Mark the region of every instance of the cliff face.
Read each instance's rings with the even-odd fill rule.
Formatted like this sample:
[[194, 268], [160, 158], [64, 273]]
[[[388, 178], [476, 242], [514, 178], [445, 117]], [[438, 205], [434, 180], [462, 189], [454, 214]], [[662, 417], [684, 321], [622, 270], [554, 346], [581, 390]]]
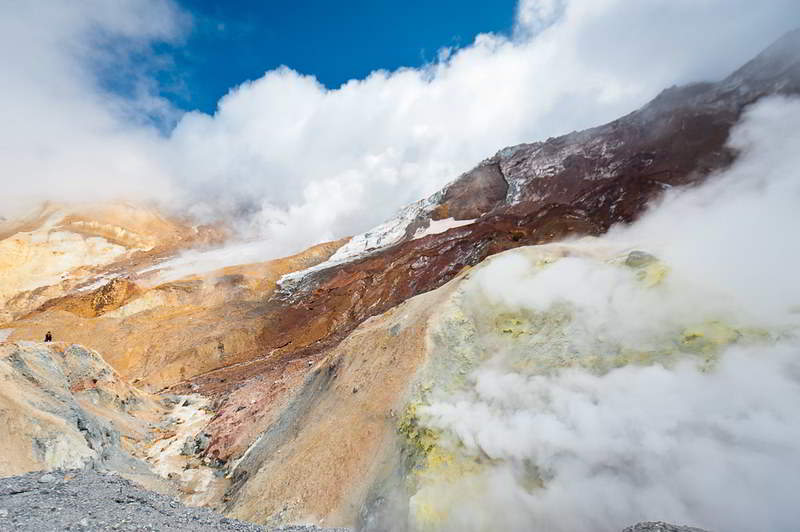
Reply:
[[[459, 528], [464, 523], [448, 520], [452, 510], [492, 496], [491, 483], [501, 464], [514, 478], [515, 496], [524, 500], [551, 480], [530, 455], [514, 460], [470, 448], [468, 438], [434, 414], [439, 392], [479, 395], [467, 376], [497, 351], [517, 354], [500, 361], [531, 380], [559, 368], [576, 368], [604, 375], [613, 369], [608, 363], [652, 365], [656, 355], [676, 364], [691, 356], [709, 356], [743, 338], [757, 342], [761, 333], [718, 324], [710, 314], [647, 338], [655, 347], [634, 354], [627, 345], [611, 342], [569, 346], [570, 313], [543, 313], [494, 301], [483, 285], [496, 264], [513, 263], [523, 278], [544, 275], [550, 265], [578, 258], [592, 271], [621, 276], [631, 291], [649, 302], [670, 270], [655, 257], [591, 238], [605, 233], [613, 224], [633, 222], [668, 188], [697, 185], [736, 162], [738, 155], [725, 141], [747, 107], [769, 95], [800, 95], [800, 31], [792, 32], [723, 81], [667, 89], [643, 108], [606, 125], [544, 141], [503, 149], [431, 197], [409, 206], [395, 219], [351, 240], [322, 244], [291, 257], [188, 276], [167, 269], [167, 261], [185, 249], [224, 241], [223, 229], [200, 228], [133, 206], [49, 207], [29, 219], [0, 226], [0, 335], [7, 336], [0, 357], [6, 376], [0, 395], [7, 404], [8, 430], [0, 433], [15, 457], [1, 468], [4, 475], [101, 460], [106, 448], [125, 458], [114, 468], [141, 466], [140, 477], [174, 483], [190, 503], [215, 505], [233, 516], [266, 524], [308, 520], [378, 529], [397, 523], [417, 529]], [[31, 345], [49, 330], [66, 344]], [[617, 359], [592, 358], [591, 348], [612, 349]], [[577, 243], [555, 244], [568, 237], [591, 237]], [[41, 434], [14, 424], [27, 419]], [[18, 401], [16, 397], [43, 398], [42, 402]], [[630, 515], [629, 523], [648, 516]]]

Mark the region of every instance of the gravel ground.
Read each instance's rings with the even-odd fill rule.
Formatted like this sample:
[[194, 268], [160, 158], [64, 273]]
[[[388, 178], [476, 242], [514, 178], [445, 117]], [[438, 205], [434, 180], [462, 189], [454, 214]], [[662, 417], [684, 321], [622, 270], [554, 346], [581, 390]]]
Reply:
[[675, 525], [659, 521], [657, 522], [647, 522], [639, 523], [633, 526], [624, 529], [623, 532], [708, 532], [706, 530], [688, 526]]
[[206, 509], [186, 507], [172, 498], [142, 489], [115, 474], [103, 474], [89, 469], [46, 473], [40, 472], [0, 479], [0, 530], [47, 532], [68, 530], [177, 531], [233, 531], [310, 532], [332, 531], [338, 529], [323, 529], [311, 526], [295, 526], [270, 529], [228, 518]]

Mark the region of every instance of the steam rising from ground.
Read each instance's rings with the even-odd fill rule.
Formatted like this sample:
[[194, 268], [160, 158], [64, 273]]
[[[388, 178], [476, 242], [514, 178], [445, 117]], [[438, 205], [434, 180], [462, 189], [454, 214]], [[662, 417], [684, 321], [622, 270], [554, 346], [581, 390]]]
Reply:
[[[5, 104], [0, 111], [0, 166], [5, 174], [0, 216], [32, 200], [150, 199], [205, 220], [221, 217], [234, 222], [241, 235], [257, 241], [253, 246], [259, 259], [285, 255], [313, 244], [366, 230], [392, 216], [402, 206], [426, 196], [501, 147], [595, 125], [636, 108], [666, 86], [695, 79], [720, 79], [800, 20], [800, 5], [792, 0], [773, 0], [756, 4], [747, 0], [658, 0], [650, 3], [631, 0], [526, 0], [520, 3], [514, 38], [483, 34], [463, 50], [443, 50], [438, 61], [422, 68], [377, 73], [329, 91], [312, 78], [283, 67], [230, 90], [213, 116], [197, 112], [181, 113], [161, 98], [151, 72], [169, 60], [151, 52], [155, 41], [179, 42], [190, 30], [188, 16], [167, 0], [110, 2], [95, 0], [79, 2], [12, 2], [0, 7], [0, 33], [6, 81], [0, 89]], [[109, 79], [130, 85], [125, 95], [106, 92]]]
[[[539, 269], [521, 249], [497, 257], [475, 274], [469, 293], [479, 309], [500, 309], [522, 316], [569, 317], [559, 339], [533, 327], [513, 343], [478, 339], [495, 349], [459, 392], [435, 399], [422, 413], [429, 426], [441, 434], [440, 443], [483, 464], [477, 473], [429, 484], [415, 502], [450, 508], [444, 526], [454, 530], [617, 530], [640, 520], [664, 520], [724, 531], [796, 530], [799, 516], [794, 495], [800, 488], [800, 417], [795, 406], [800, 403], [800, 242], [795, 236], [800, 230], [800, 132], [800, 100], [770, 99], [749, 110], [730, 140], [743, 154], [734, 167], [698, 189], [676, 192], [634, 226], [615, 230], [601, 241], [581, 241], [567, 245], [571, 255]], [[644, 270], [602, 260], [634, 244], [654, 253], [668, 269]]]

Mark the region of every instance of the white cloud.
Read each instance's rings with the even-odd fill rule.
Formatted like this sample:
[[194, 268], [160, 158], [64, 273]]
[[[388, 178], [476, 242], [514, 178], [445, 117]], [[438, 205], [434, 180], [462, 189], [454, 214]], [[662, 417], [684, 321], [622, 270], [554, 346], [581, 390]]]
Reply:
[[[660, 366], [620, 368], [600, 377], [582, 371], [564, 371], [556, 377], [513, 378], [514, 374], [483, 371], [477, 374], [475, 398], [452, 404], [437, 404], [431, 412], [439, 426], [456, 427], [466, 444], [480, 449], [499, 463], [482, 474], [486, 488], [471, 493], [470, 479], [445, 487], [449, 498], [464, 498], [450, 510], [446, 530], [538, 530], [554, 532], [584, 530], [615, 532], [642, 520], [662, 520], [727, 531], [769, 530], [779, 532], [796, 530], [796, 503], [791, 494], [800, 489], [800, 479], [792, 473], [800, 467], [795, 441], [800, 437], [800, 423], [793, 407], [800, 398], [799, 364], [797, 344], [783, 344], [754, 350], [732, 347], [712, 373], [705, 373], [689, 362], [668, 370]], [[547, 479], [543, 490], [527, 490], [520, 478], [527, 462], [536, 466]]]
[[665, 86], [696, 79], [721, 77], [767, 45], [800, 17], [800, 5], [791, 0], [773, 0], [757, 5], [742, 0], [668, 1], [641, 2], [616, 0], [526, 1], [519, 6], [519, 28], [537, 26], [536, 32], [519, 33], [512, 39], [487, 34], [424, 68], [375, 73], [331, 91], [286, 67], [268, 72], [263, 77], [230, 89], [214, 115], [186, 113], [165, 139], [141, 117], [143, 113], [170, 113], [163, 100], [153, 97], [152, 81], [141, 75], [139, 98], [120, 100], [103, 91], [92, 77], [92, 68], [100, 58], [96, 35], [111, 35], [126, 43], [114, 57], [120, 69], [132, 66], [123, 53], [133, 47], [141, 51], [154, 39], [179, 39], [186, 26], [183, 15], [167, 1], [96, 2], [10, 3], [1, 7], [3, 58], [13, 82], [0, 88], [3, 99], [0, 163], [8, 190], [0, 205], [6, 211], [24, 199], [151, 197], [202, 215], [235, 215], [244, 234], [259, 237], [260, 256], [265, 258], [296, 251], [312, 243], [361, 232], [391, 216], [399, 208], [432, 192], [501, 147], [587, 127], [616, 117], [641, 105]]
[[246, 197], [262, 207], [261, 215], [250, 220], [264, 240], [266, 254], [284, 254], [318, 241], [363, 231], [392, 216], [397, 209], [436, 190], [500, 148], [588, 127], [614, 118], [638, 107], [666, 86], [701, 78], [720, 78], [754, 55], [790, 26], [788, 14], [800, 15], [800, 4], [778, 1], [756, 6], [748, 2], [692, 1], [625, 2], [616, 0], [574, 0], [568, 3], [526, 2], [519, 9], [521, 18], [531, 10], [548, 24], [532, 37], [511, 40], [484, 34], [466, 48], [452, 52], [445, 61], [420, 69], [405, 69], [391, 73], [377, 71], [364, 80], [354, 80], [335, 90], [327, 90], [311, 79], [284, 67], [235, 89], [222, 99], [214, 116], [195, 113], [185, 116], [172, 135], [170, 150], [180, 181], [204, 196]]
[[[149, 80], [138, 75], [129, 59], [131, 52], [146, 52], [152, 39], [170, 40], [178, 37], [185, 22], [172, 5], [165, 1], [148, 0], [52, 2], [32, 0], [24, 2], [4, 2], [0, 8], [0, 48], [2, 56], [3, 82], [0, 88], [0, 169], [2, 173], [3, 195], [0, 206], [3, 215], [13, 214], [35, 202], [45, 200], [109, 199], [120, 195], [134, 199], [152, 199], [154, 189], [163, 193], [171, 188], [171, 182], [156, 154], [162, 142], [156, 130], [143, 124], [146, 120], [144, 113], [169, 113], [168, 104], [146, 90]], [[131, 98], [116, 97], [102, 90], [96, 75], [97, 69], [116, 70], [129, 77], [138, 92]]]
[[564, 8], [565, 2], [561, 0], [520, 0], [517, 7], [515, 29], [515, 35], [521, 39], [529, 38], [533, 35], [554, 23], [562, 12]]

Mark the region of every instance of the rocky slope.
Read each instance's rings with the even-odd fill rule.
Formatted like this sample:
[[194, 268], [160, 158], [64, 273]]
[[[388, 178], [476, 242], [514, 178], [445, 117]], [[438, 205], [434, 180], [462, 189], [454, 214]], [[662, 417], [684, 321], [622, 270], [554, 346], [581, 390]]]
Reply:
[[[609, 264], [636, 277], [642, 291], [657, 290], [668, 268], [644, 253], [632, 253], [599, 241], [589, 240], [569, 245], [552, 244], [509, 251], [462, 272], [444, 286], [408, 300], [363, 323], [304, 373], [302, 365], [290, 372], [259, 371], [227, 397], [206, 430], [214, 436], [207, 452], [224, 462], [232, 480], [225, 512], [239, 519], [265, 523], [293, 522], [310, 513], [326, 523], [338, 523], [368, 530], [455, 530], [467, 525], [448, 518], [465, 512], [457, 495], [441, 499], [442, 485], [456, 494], [463, 479], [477, 477], [501, 461], [464, 453], [460, 443], [451, 448], [453, 434], [441, 433], [421, 414], [436, 396], [468, 387], [468, 375], [499, 349], [516, 353], [515, 363], [525, 364], [531, 374], [575, 366], [602, 372], [635, 359], [639, 364], [674, 363], [711, 353], [733, 341], [743, 341], [742, 333], [691, 322], [676, 327], [656, 350], [637, 354], [631, 347], [603, 345], [616, 356], [590, 355], [597, 345], [581, 347], [565, 343], [570, 314], [557, 312], [539, 315], [491, 302], [479, 287], [493, 276], [497, 261], [521, 260], [532, 276], [561, 260], [586, 260], [599, 265]], [[482, 500], [489, 493], [473, 493], [466, 501]], [[517, 523], [505, 522], [501, 528], [518, 529]], [[531, 472], [530, 483], [540, 482]], [[486, 522], [477, 529], [492, 529]]]
[[342, 244], [336, 242], [313, 247], [298, 255], [263, 263], [241, 265], [165, 281], [161, 263], [179, 250], [161, 251], [156, 254], [140, 254], [91, 271], [85, 278], [73, 274], [63, 283], [17, 294], [7, 305], [10, 313], [21, 313], [20, 308], [34, 307], [15, 320], [0, 324], [9, 340], [44, 338], [46, 331], [52, 331], [54, 338], [91, 346], [102, 353], [108, 362], [125, 377], [150, 390], [158, 390], [192, 376], [256, 356], [261, 351], [257, 339], [261, 331], [264, 302], [274, 290], [278, 279], [285, 274], [323, 261]]
[[[48, 203], [24, 219], [3, 221], [0, 225], [0, 323], [22, 316], [48, 301], [74, 291], [94, 286], [115, 275], [128, 275], [138, 267], [183, 248], [223, 241], [224, 231], [210, 227], [196, 227], [182, 221], [165, 217], [152, 208], [122, 204], [108, 204], [58, 205]], [[122, 300], [103, 303], [104, 308], [110, 303], [122, 304]]]
[[[541, 142], [503, 149], [435, 195], [408, 207], [395, 219], [351, 240], [323, 244], [292, 257], [202, 273], [171, 270], [168, 262], [186, 247], [223, 241], [224, 230], [197, 227], [131, 206], [47, 207], [33, 218], [0, 227], [0, 328], [7, 339], [0, 350], [2, 416], [0, 439], [9, 450], [3, 474], [94, 464], [113, 469], [148, 486], [179, 494], [186, 503], [210, 505], [233, 517], [269, 525], [303, 522], [377, 530], [464, 528], [454, 516], [471, 515], [470, 500], [492, 500], [487, 481], [499, 465], [512, 470], [523, 501], [551, 480], [531, 465], [532, 457], [517, 461], [477, 451], [430, 413], [442, 393], [475, 394], [468, 376], [495, 352], [515, 354], [500, 360], [532, 379], [564, 367], [606, 374], [619, 365], [714, 363], [719, 352], [734, 344], [774, 339], [779, 333], [717, 323], [715, 315], [700, 315], [646, 338], [652, 348], [642, 351], [612, 340], [573, 345], [569, 313], [539, 313], [492, 300], [481, 285], [496, 265], [511, 262], [528, 277], [540, 276], [553, 264], [579, 259], [595, 272], [612, 271], [628, 281], [627, 288], [647, 302], [669, 276], [669, 266], [646, 253], [630, 253], [633, 246], [593, 239], [555, 245], [566, 237], [603, 235], [613, 224], [635, 221], [648, 205], [670, 187], [695, 185], [737, 161], [738, 153], [726, 144], [730, 131], [748, 107], [768, 95], [800, 95], [800, 31], [792, 32], [723, 81], [668, 89], [640, 110], [605, 125]], [[49, 330], [66, 343], [33, 344]], [[592, 355], [598, 348], [615, 354], [608, 359]], [[649, 517], [633, 512], [627, 523]]]
[[133, 387], [107, 364], [98, 353], [79, 346], [57, 342], [44, 344], [23, 342], [0, 344], [0, 370], [4, 384], [0, 388], [0, 438], [5, 446], [0, 468], [6, 475], [42, 470], [90, 467], [113, 470], [152, 489], [181, 496], [187, 502], [200, 504], [213, 500], [227, 484], [217, 477], [214, 470], [183, 449], [193, 443], [211, 417], [209, 401], [199, 396], [157, 396]]

